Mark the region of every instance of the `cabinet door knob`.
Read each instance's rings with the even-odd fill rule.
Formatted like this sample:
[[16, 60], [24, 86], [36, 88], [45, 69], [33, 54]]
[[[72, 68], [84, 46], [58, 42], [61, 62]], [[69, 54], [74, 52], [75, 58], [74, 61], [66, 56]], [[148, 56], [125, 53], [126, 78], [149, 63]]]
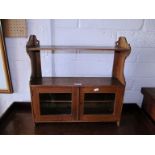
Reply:
[[94, 92], [100, 91], [99, 90], [99, 88], [94, 88]]

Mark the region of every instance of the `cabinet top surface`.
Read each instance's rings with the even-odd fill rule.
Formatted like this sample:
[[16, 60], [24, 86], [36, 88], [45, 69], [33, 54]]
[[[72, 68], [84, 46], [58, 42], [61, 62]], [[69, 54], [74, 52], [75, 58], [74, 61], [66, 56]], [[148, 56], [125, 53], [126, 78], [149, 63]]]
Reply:
[[144, 95], [147, 94], [153, 98], [155, 99], [155, 87], [150, 88], [152, 87], [143, 87], [141, 90]]
[[41, 78], [36, 78], [30, 81], [30, 85], [33, 86], [77, 86], [81, 87], [88, 86], [88, 87], [95, 86], [124, 86], [124, 85], [120, 83], [117, 79], [110, 77], [43, 77]]
[[48, 51], [55, 50], [87, 50], [94, 51], [92, 50], [107, 51], [128, 51], [131, 49], [129, 48], [122, 48], [110, 46], [63, 46], [59, 45], [61, 46], [45, 46], [31, 47], [27, 47], [28, 52], [29, 51], [33, 51], [46, 50], [50, 50]]

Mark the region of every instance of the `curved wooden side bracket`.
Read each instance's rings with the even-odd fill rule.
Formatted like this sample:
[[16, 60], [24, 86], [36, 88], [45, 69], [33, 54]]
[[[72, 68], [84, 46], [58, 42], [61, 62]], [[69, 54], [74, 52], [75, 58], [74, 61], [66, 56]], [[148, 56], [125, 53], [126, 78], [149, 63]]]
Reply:
[[126, 84], [124, 73], [124, 68], [125, 60], [130, 53], [131, 52], [131, 48], [127, 41], [125, 37], [119, 37], [118, 41], [116, 43], [116, 47], [128, 49], [129, 50], [121, 51], [115, 51], [114, 55], [114, 59], [113, 68], [112, 76], [117, 79], [124, 85]]
[[35, 78], [40, 78], [42, 77], [41, 68], [40, 53], [40, 51], [39, 50], [34, 52], [28, 50], [28, 48], [33, 47], [39, 47], [40, 45], [40, 44], [35, 35], [31, 35], [29, 38], [29, 39], [26, 46], [27, 52], [30, 58], [31, 62], [31, 77], [30, 81], [31, 80]]

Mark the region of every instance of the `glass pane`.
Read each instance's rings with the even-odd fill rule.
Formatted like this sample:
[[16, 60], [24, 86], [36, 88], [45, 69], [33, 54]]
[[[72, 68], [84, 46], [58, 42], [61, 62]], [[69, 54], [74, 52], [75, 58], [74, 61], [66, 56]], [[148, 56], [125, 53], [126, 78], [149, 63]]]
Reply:
[[40, 98], [40, 111], [41, 115], [60, 114], [71, 114], [71, 104], [72, 100], [71, 93], [46, 93], [42, 94], [39, 94]]
[[86, 93], [84, 96], [84, 114], [112, 114], [114, 110], [114, 104], [115, 98], [115, 94], [111, 93]]

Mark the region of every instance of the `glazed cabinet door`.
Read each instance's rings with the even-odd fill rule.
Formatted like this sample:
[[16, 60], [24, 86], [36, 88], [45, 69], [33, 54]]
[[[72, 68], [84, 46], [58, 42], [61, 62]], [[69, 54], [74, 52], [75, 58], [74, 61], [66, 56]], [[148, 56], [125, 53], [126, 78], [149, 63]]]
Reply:
[[35, 122], [50, 122], [57, 121], [55, 122], [64, 121], [71, 121], [77, 118], [76, 105], [77, 96], [76, 89], [71, 87], [57, 87], [51, 88], [53, 87], [48, 88], [44, 87], [37, 88], [33, 87], [31, 91], [32, 91], [32, 106], [34, 118]]
[[122, 88], [114, 87], [82, 87], [84, 88], [80, 88], [80, 113], [79, 111], [80, 116], [80, 120], [87, 121], [118, 121], [120, 120], [121, 112], [122, 108], [123, 90]]

